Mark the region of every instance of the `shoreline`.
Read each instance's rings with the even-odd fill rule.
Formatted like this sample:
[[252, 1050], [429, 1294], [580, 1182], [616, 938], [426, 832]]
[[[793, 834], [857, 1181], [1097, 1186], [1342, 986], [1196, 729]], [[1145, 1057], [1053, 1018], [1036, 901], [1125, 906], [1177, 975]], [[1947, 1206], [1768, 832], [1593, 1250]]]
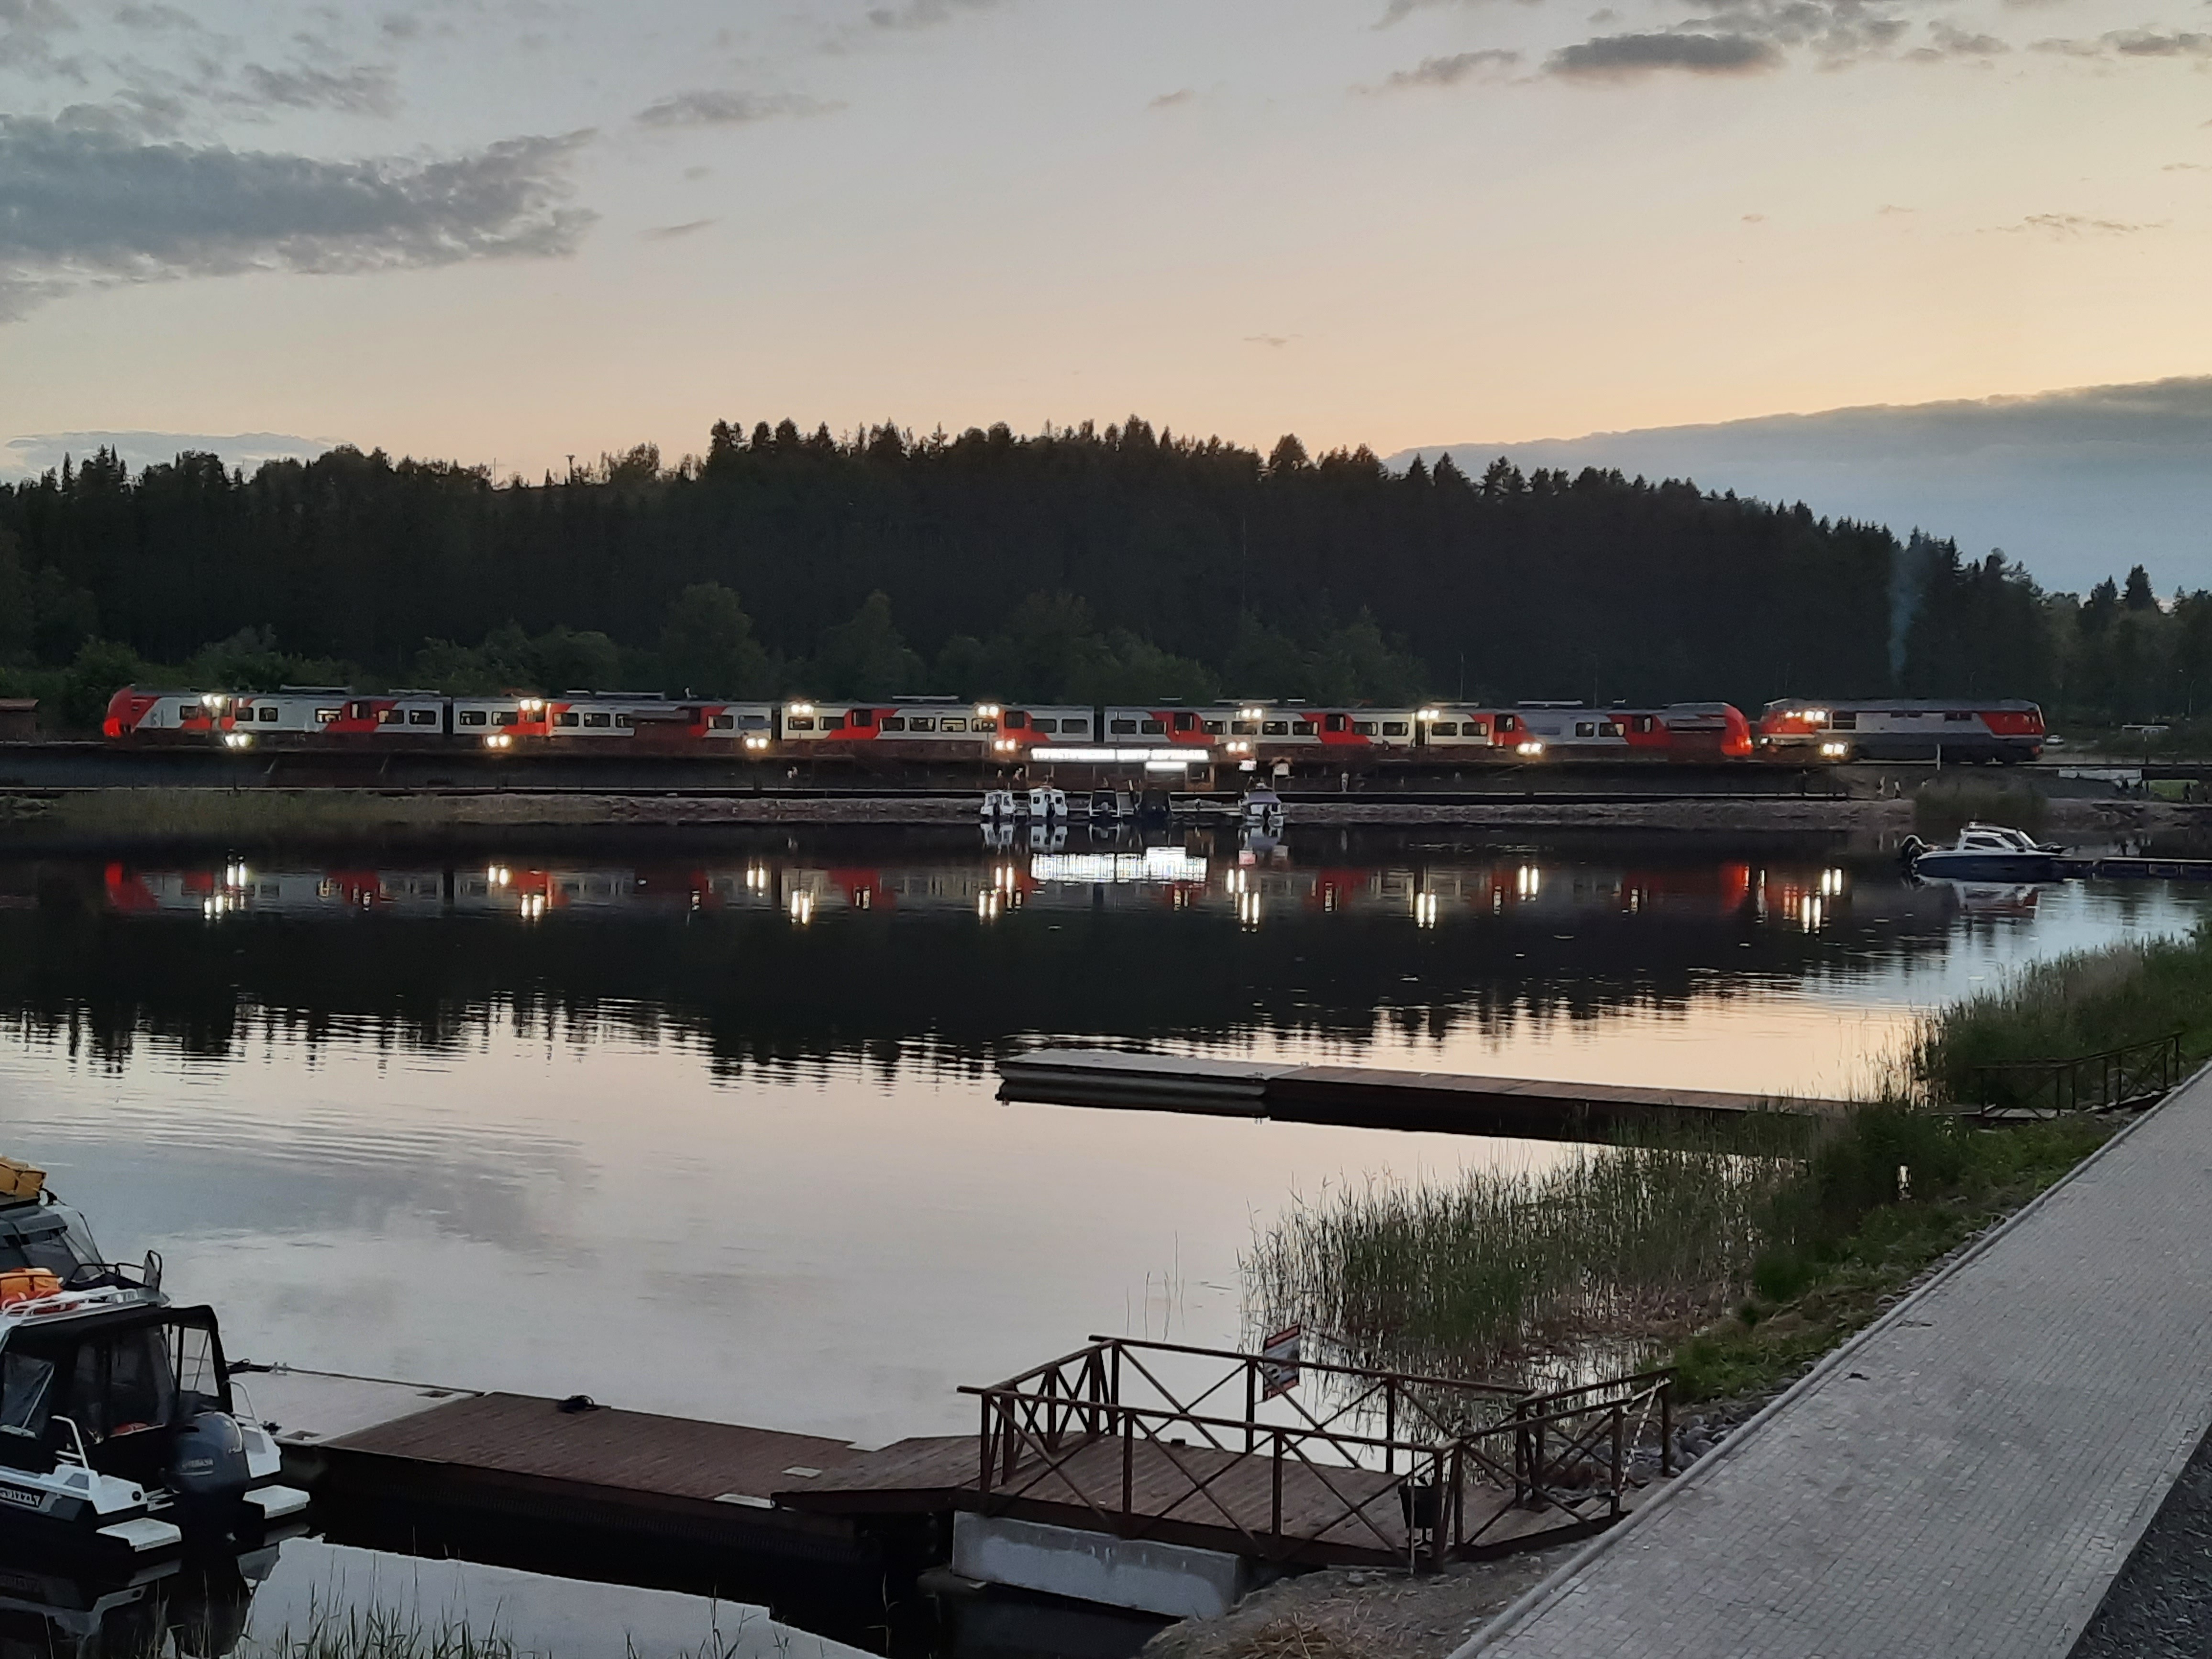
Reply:
[[[784, 826], [974, 827], [979, 823], [974, 794], [879, 794], [858, 793], [641, 793], [136, 787], [0, 792], [0, 850], [12, 836], [46, 844], [80, 839], [109, 843], [167, 840], [471, 830]], [[1460, 827], [1500, 829], [1903, 833], [1916, 824], [1912, 800], [1780, 796], [1514, 799], [1472, 794], [1461, 800], [1395, 801], [1374, 797], [1293, 802], [1286, 817], [1291, 829]], [[2145, 799], [2057, 799], [2045, 801], [2045, 829], [2081, 837], [2185, 830], [2212, 823], [2212, 807]], [[1234, 829], [1233, 817], [1176, 815], [1170, 827]]]

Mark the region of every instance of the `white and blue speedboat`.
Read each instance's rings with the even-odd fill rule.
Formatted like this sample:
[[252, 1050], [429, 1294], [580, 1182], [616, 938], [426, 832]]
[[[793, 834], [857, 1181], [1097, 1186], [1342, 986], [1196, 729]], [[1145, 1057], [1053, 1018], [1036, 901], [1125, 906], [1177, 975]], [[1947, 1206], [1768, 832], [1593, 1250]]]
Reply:
[[2018, 828], [1970, 822], [1949, 847], [1929, 846], [1915, 836], [1907, 836], [1901, 849], [1908, 871], [1923, 878], [1988, 882], [2036, 882], [2058, 879], [2063, 847], [2038, 842]]

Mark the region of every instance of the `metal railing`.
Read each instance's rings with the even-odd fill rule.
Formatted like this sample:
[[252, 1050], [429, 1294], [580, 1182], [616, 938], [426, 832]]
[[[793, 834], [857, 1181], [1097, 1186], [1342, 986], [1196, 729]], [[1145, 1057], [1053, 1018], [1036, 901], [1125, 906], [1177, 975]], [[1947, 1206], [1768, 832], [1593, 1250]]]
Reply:
[[992, 1387], [963, 1389], [980, 1400], [979, 1472], [971, 1505], [985, 1513], [1052, 1516], [1122, 1537], [1182, 1539], [1273, 1561], [1390, 1560], [1433, 1566], [1528, 1534], [1592, 1529], [1621, 1516], [1636, 1447], [1656, 1431], [1659, 1472], [1672, 1474], [1671, 1371], [1657, 1370], [1553, 1392], [1297, 1359], [1297, 1376], [1328, 1396], [1312, 1407], [1281, 1384], [1285, 1362], [1255, 1353], [1099, 1336], [1087, 1346]]
[[2021, 1109], [2059, 1115], [2144, 1103], [2158, 1098], [2179, 1085], [2183, 1076], [2180, 1033], [2069, 1059], [1978, 1066], [1971, 1074], [1971, 1090], [1984, 1110]]

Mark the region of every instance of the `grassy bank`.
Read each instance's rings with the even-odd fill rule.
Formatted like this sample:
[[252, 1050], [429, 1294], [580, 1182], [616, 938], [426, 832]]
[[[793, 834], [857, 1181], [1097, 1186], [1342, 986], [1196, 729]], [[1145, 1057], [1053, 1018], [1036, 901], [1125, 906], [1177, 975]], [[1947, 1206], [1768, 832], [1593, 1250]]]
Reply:
[[1249, 1310], [1255, 1324], [1299, 1322], [1331, 1337], [1356, 1363], [1450, 1375], [1539, 1379], [1585, 1364], [1670, 1359], [1690, 1401], [1769, 1391], [1868, 1322], [1935, 1261], [2032, 1199], [2102, 1143], [2117, 1124], [2092, 1115], [1994, 1126], [1932, 1105], [1977, 1099], [1976, 1067], [2075, 1055], [2182, 1032], [2185, 1066], [2212, 1055], [2212, 930], [2188, 939], [2088, 952], [2038, 966], [1926, 1020], [1882, 1101], [1788, 1141], [1747, 1146], [1593, 1148], [1545, 1174], [1469, 1172], [1451, 1183], [1378, 1182], [1291, 1207], [1256, 1241], [1244, 1264]]

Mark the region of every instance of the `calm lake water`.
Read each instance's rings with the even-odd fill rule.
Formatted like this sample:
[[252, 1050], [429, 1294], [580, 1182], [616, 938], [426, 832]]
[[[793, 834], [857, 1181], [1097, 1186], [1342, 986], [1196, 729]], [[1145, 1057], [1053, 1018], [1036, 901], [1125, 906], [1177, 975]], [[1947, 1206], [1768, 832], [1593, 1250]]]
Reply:
[[221, 1306], [232, 1352], [266, 1362], [552, 1395], [878, 1442], [973, 1425], [955, 1385], [997, 1380], [1102, 1331], [1230, 1344], [1243, 1335], [1237, 1254], [1289, 1200], [1337, 1183], [1559, 1156], [1535, 1144], [998, 1103], [992, 1055], [1045, 1035], [1104, 1035], [1183, 1048], [1597, 1080], [1834, 1093], [1864, 1083], [1926, 1009], [2051, 952], [2191, 927], [2212, 893], [2150, 884], [1975, 890], [1906, 884], [1887, 854], [1831, 842], [1346, 836], [1329, 832], [1249, 854], [1231, 840], [993, 848], [957, 836], [490, 844], [456, 850], [0, 861], [0, 1151], [43, 1165], [118, 1257], [161, 1249], [175, 1291]]

